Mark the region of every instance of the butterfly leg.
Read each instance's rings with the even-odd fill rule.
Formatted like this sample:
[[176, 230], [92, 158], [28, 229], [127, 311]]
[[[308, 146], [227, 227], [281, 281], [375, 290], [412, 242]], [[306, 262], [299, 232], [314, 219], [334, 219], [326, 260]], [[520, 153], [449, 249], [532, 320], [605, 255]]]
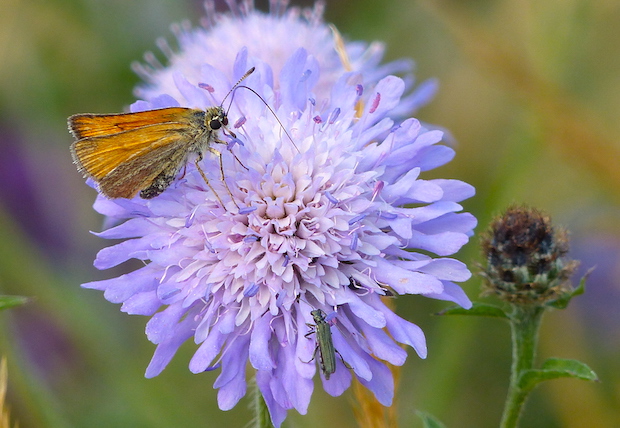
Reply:
[[[223, 183], [228, 193], [238, 210], [239, 208], [225, 179], [225, 174], [223, 164], [223, 160], [222, 153], [219, 151], [210, 147], [208, 147], [209, 152], [210, 151], [218, 157], [219, 161], [221, 177]], [[215, 143], [220, 143], [220, 142], [216, 140]]]
[[225, 206], [219, 195], [216, 191], [212, 186], [209, 181], [199, 164], [203, 157], [202, 158], [202, 153], [199, 153], [197, 158], [196, 159], [195, 164], [197, 169], [205, 182], [210, 189], [214, 194], [220, 204], [224, 209], [226, 207]]

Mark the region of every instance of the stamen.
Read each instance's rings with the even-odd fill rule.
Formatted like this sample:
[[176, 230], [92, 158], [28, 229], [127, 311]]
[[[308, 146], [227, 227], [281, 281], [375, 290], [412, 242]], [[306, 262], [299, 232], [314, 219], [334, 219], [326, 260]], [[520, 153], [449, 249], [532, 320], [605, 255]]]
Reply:
[[210, 84], [204, 83], [198, 83], [198, 87], [207, 91], [210, 93], [214, 93], [215, 90], [214, 89]]
[[324, 192], [324, 194], [327, 199], [334, 204], [338, 204], [339, 203], [338, 199], [337, 199], [329, 192], [328, 191]]
[[378, 92], [373, 100], [373, 101], [369, 110], [370, 115], [371, 114], [375, 112], [379, 105], [381, 98], [381, 94], [379, 93]]
[[248, 214], [255, 211], [258, 208], [254, 206], [246, 206], [248, 207], [243, 207], [239, 209], [239, 214], [244, 214], [242, 215]]
[[201, 205], [197, 205], [192, 211], [188, 217], [186, 218], [185, 227], [188, 228], [193, 224], [195, 217], [197, 211], [200, 206]]
[[259, 290], [259, 286], [255, 283], [253, 282], [251, 285], [244, 290], [244, 297], [251, 297], [255, 296], [258, 292]]
[[357, 249], [358, 243], [358, 234], [356, 233], [354, 233], [350, 244], [350, 248], [353, 252], [354, 251]]
[[240, 128], [242, 126], [246, 123], [246, 118], [245, 116], [241, 116], [234, 124], [233, 127], [236, 129]]
[[361, 221], [366, 218], [367, 214], [364, 213], [356, 216], [352, 218], [348, 221], [349, 226]]
[[391, 220], [397, 219], [398, 215], [397, 213], [389, 212], [381, 212], [379, 216], [384, 219]]
[[308, 69], [306, 70], [305, 70], [301, 77], [299, 81], [301, 83], [306, 81], [311, 76], [312, 72], [312, 71]]
[[385, 186], [385, 182], [383, 181], [379, 181], [375, 184], [372, 196], [372, 201], [376, 200], [375, 199]]
[[340, 108], [335, 108], [330, 115], [328, 120], [328, 124], [333, 124], [337, 119], [341, 111]]

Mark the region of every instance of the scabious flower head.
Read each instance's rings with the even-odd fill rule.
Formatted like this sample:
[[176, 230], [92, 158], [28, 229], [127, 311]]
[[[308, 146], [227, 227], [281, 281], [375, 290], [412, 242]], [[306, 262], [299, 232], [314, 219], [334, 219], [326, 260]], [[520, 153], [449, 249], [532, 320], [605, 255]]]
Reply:
[[250, 10], [239, 15], [218, 15], [207, 30], [184, 31], [180, 36], [181, 52], [170, 55], [170, 68], [149, 70], [149, 84], [139, 89], [144, 99], [131, 106], [133, 111], [181, 105], [204, 109], [220, 103], [235, 82], [252, 66], [257, 70], [242, 83], [257, 93], [238, 87], [228, 114], [230, 126], [237, 136], [228, 147], [213, 143], [211, 147], [221, 150], [226, 182], [222, 182], [218, 157], [205, 154], [202, 166], [224, 207], [190, 161], [179, 179], [155, 199], [107, 199], [99, 195], [94, 207], [114, 224], [98, 236], [125, 241], [99, 251], [94, 265], [105, 270], [132, 258], [147, 262], [145, 266], [117, 278], [83, 284], [88, 288], [104, 290], [106, 299], [122, 304], [123, 312], [151, 316], [146, 329], [149, 340], [158, 345], [145, 376], [154, 377], [164, 369], [182, 343], [191, 338], [198, 346], [188, 366], [193, 373], [222, 368], [215, 384], [220, 409], [231, 409], [246, 392], [246, 362], [256, 370], [256, 381], [276, 426], [281, 424], [290, 408], [306, 413], [314, 386], [316, 334], [310, 334], [313, 310], [322, 309], [330, 321], [334, 347], [342, 357], [328, 380], [322, 375], [324, 389], [334, 397], [347, 389], [354, 374], [387, 407], [393, 399], [393, 379], [385, 361], [402, 366], [407, 354], [397, 343], [410, 344], [423, 359], [426, 355], [425, 337], [419, 327], [395, 315], [380, 299], [387, 294], [415, 294], [452, 301], [466, 307], [472, 305], [457, 283], [471, 277], [466, 265], [449, 257], [468, 241], [477, 220], [457, 203], [475, 194], [472, 186], [456, 180], [420, 178], [423, 173], [453, 159], [453, 149], [439, 144], [443, 133], [425, 128], [414, 118], [396, 124], [392, 117], [413, 103], [407, 82], [384, 71], [399, 67], [378, 65], [378, 55], [361, 48], [361, 44], [345, 44], [353, 69], [347, 72], [334, 48], [331, 34], [318, 13], [293, 10], [265, 14]]
[[493, 294], [508, 302], [525, 305], [542, 305], [547, 302], [556, 300], [568, 293], [570, 286], [569, 279], [577, 266], [577, 262], [568, 258], [569, 243], [566, 230], [554, 228], [548, 216], [533, 208], [514, 206], [493, 220], [488, 230], [482, 238], [482, 251], [487, 263], [486, 270], [482, 273], [486, 280], [484, 294]]

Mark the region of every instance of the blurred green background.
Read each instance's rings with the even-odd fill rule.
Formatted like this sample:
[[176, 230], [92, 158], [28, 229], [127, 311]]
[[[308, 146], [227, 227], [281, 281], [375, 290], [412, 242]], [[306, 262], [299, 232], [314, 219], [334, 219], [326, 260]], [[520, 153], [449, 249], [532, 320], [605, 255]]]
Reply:
[[[441, 85], [436, 100], [416, 114], [419, 119], [448, 128], [456, 140], [457, 159], [426, 177], [458, 178], [476, 186], [478, 195], [463, 205], [480, 219], [479, 233], [493, 216], [512, 202], [527, 203], [549, 212], [556, 223], [571, 229], [573, 257], [582, 261], [581, 272], [596, 265], [585, 295], [574, 300], [567, 310], [547, 314], [541, 335], [540, 360], [551, 356], [581, 359], [599, 374], [600, 384], [567, 379], [545, 383], [532, 394], [522, 422], [522, 427], [620, 427], [620, 141], [620, 24], [620, 3], [616, 0], [475, 0], [359, 2], [338, 0], [327, 3], [326, 21], [335, 23], [347, 40], [386, 41], [388, 59], [414, 57], [419, 80], [437, 76]], [[87, 233], [101, 228], [102, 219], [90, 208], [95, 196], [71, 163], [66, 117], [77, 112], [118, 112], [133, 101], [132, 89], [138, 82], [129, 65], [155, 46], [157, 36], [173, 41], [168, 25], [190, 18], [195, 25], [202, 14], [201, 1], [132, 0], [2, 0], [0, 20], [0, 293], [32, 296], [29, 305], [0, 312], [0, 354], [9, 358], [8, 402], [21, 427], [243, 427], [251, 417], [247, 396], [232, 412], [219, 411], [212, 386], [218, 372], [193, 375], [186, 368], [195, 346], [184, 346], [161, 376], [148, 380], [142, 377], [155, 347], [144, 336], [145, 317], [130, 317], [103, 299], [100, 292], [81, 289], [80, 283], [120, 275], [121, 271], [98, 272], [91, 264], [98, 249], [110, 244]], [[403, 369], [396, 403], [401, 427], [421, 427], [414, 410], [429, 411], [450, 427], [494, 427], [498, 424], [509, 378], [510, 354], [508, 325], [496, 320], [431, 316], [448, 304], [412, 296], [397, 299], [398, 313], [423, 327], [428, 339], [429, 357], [421, 361], [413, 352]], [[334, 399], [317, 388], [307, 416], [290, 411], [285, 427], [354, 427], [351, 393]], [[457, 256], [475, 270], [480, 260], [477, 236]], [[471, 298], [478, 298], [480, 282], [475, 276], [464, 286]]]

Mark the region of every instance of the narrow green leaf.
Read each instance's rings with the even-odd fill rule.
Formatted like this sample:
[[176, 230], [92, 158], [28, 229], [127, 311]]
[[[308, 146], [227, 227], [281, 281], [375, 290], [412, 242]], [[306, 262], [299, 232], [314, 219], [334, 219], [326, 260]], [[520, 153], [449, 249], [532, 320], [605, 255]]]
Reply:
[[575, 377], [583, 380], [598, 381], [598, 378], [595, 372], [586, 364], [574, 359], [550, 358], [543, 363], [542, 370], [549, 370], [564, 371], [571, 374], [571, 377]]
[[548, 306], [550, 306], [559, 309], [565, 309], [569, 304], [571, 299], [584, 293], [585, 289], [586, 280], [589, 275], [595, 268], [590, 268], [581, 279], [578, 287], [577, 287], [570, 292], [566, 294], [558, 299], [549, 303]]
[[28, 298], [23, 296], [19, 296], [1, 295], [0, 298], [0, 310], [9, 308], [22, 305], [28, 302]]
[[569, 377], [591, 381], [599, 381], [596, 373], [590, 369], [587, 365], [577, 360], [556, 358], [551, 358], [546, 360], [541, 369], [535, 370], [528, 370], [522, 373], [519, 379], [519, 387], [523, 390], [530, 390], [536, 386], [540, 382], [553, 379]]
[[445, 425], [438, 420], [433, 416], [425, 412], [419, 411], [415, 413], [422, 419], [424, 428], [446, 428]]
[[508, 316], [503, 309], [497, 306], [478, 302], [474, 302], [471, 309], [465, 309], [461, 307], [456, 306], [445, 309], [437, 313], [436, 315], [461, 315], [480, 316], [502, 318], [507, 319]]

